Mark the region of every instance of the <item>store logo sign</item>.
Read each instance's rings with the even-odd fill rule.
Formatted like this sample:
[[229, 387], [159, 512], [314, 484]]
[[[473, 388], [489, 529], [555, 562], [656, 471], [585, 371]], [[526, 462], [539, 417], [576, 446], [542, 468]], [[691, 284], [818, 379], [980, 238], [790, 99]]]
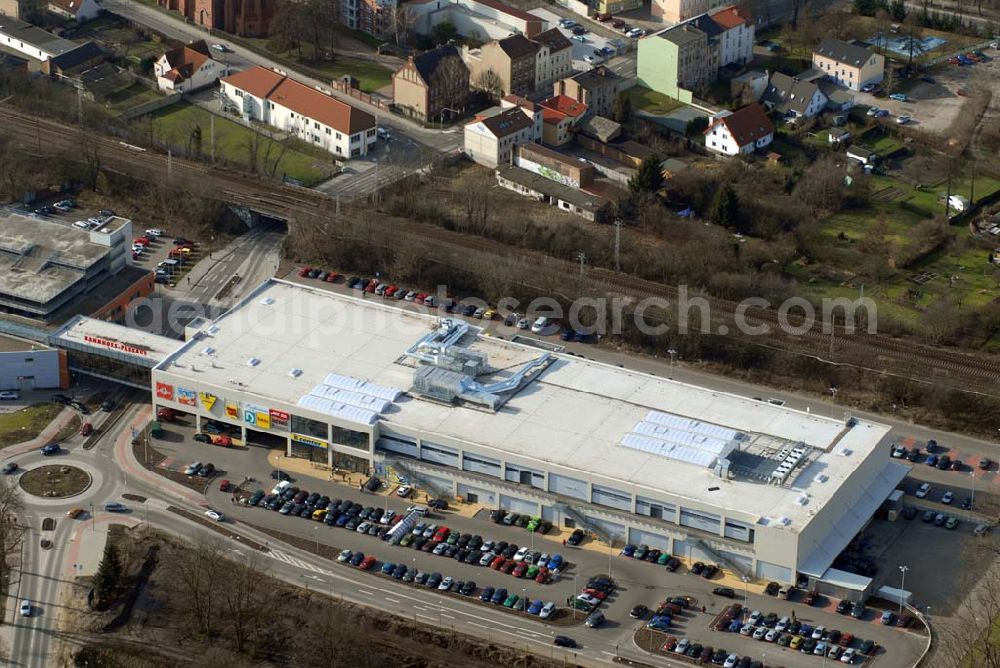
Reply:
[[287, 429], [289, 425], [290, 417], [289, 413], [280, 410], [272, 409], [269, 412], [271, 428]]
[[239, 420], [240, 414], [239, 407], [237, 404], [233, 404], [227, 403], [225, 407], [226, 417], [235, 420]]
[[322, 440], [312, 437], [300, 434], [293, 433], [291, 436], [292, 440], [299, 443], [313, 447], [327, 449], [328, 445], [327, 441]]
[[179, 387], [177, 389], [177, 401], [181, 404], [193, 407], [197, 405], [196, 396], [197, 396], [195, 391]]
[[267, 410], [252, 406], [246, 406], [243, 411], [243, 418], [246, 423], [262, 429], [270, 429], [270, 415]]
[[83, 337], [85, 342], [105, 347], [111, 349], [141, 356], [148, 356], [148, 350], [144, 348], [119, 341], [103, 338], [87, 334]]
[[171, 385], [157, 381], [156, 386], [156, 395], [158, 399], [170, 400], [172, 401], [174, 397], [174, 387]]
[[207, 411], [211, 411], [217, 400], [216, 396], [209, 393], [200, 392], [198, 396], [203, 406]]

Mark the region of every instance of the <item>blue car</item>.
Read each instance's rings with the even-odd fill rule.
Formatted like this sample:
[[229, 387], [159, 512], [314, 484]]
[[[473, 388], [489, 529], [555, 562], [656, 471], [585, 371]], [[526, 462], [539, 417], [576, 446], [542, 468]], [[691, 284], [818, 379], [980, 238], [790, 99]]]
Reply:
[[508, 593], [505, 588], [501, 588], [496, 590], [490, 600], [494, 605], [501, 605], [507, 597]]
[[359, 551], [359, 552], [355, 553], [351, 559], [350, 564], [355, 567], [359, 566], [362, 561], [366, 558], [364, 553]]
[[492, 598], [495, 591], [493, 587], [485, 587], [481, 593], [479, 599], [484, 602], [489, 602]]
[[387, 575], [391, 575], [397, 566], [391, 562], [385, 562], [381, 568], [381, 573]]
[[59, 444], [55, 443], [50, 443], [41, 448], [41, 454], [47, 456], [56, 454], [60, 452], [60, 448]]
[[339, 516], [336, 521], [336, 526], [342, 528], [346, 526], [350, 519], [350, 516], [345, 513]]
[[563, 557], [559, 554], [555, 554], [548, 560], [547, 567], [550, 571], [558, 569], [563, 563]]
[[799, 631], [799, 635], [803, 637], [803, 638], [807, 638], [811, 636], [814, 629], [811, 625], [806, 624], [802, 624]]
[[926, 457], [925, 462], [926, 466], [936, 466], [938, 460], [938, 456], [934, 454], [931, 454]]
[[402, 564], [398, 564], [393, 571], [392, 575], [394, 579], [401, 580], [405, 575], [408, 569], [406, 565]]
[[633, 544], [628, 544], [624, 546], [621, 555], [627, 557], [633, 557], [636, 548]]
[[665, 616], [656, 616], [647, 623], [647, 628], [660, 631], [667, 631], [670, 627], [670, 618]]
[[738, 619], [733, 619], [730, 623], [728, 627], [728, 632], [738, 632], [742, 626], [742, 621]]
[[530, 605], [527, 610], [528, 614], [535, 615], [539, 614], [544, 604], [542, 600], [536, 598]]

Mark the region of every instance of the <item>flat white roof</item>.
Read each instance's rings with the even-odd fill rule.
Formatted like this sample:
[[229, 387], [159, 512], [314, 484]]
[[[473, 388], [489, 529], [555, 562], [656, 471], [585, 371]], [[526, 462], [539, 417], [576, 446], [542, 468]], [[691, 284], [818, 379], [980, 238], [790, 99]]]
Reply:
[[[852, 429], [836, 420], [567, 355], [557, 355], [550, 366], [494, 413], [478, 408], [442, 404], [406, 395], [379, 418], [383, 427], [413, 430], [432, 442], [435, 434], [471, 444], [488, 455], [490, 450], [578, 471], [584, 481], [600, 475], [622, 490], [655, 495], [655, 489], [794, 530], [800, 529], [889, 432], [888, 426], [860, 421]], [[234, 385], [266, 402], [278, 402], [293, 406], [331, 373], [409, 391], [416, 366], [402, 354], [420, 337], [437, 327], [438, 317], [397, 308], [377, 297], [355, 298], [320, 289], [271, 279], [157, 367], [159, 371], [193, 382], [230, 388]], [[815, 448], [808, 464], [792, 471], [790, 486], [780, 487], [743, 480], [724, 481], [708, 468], [621, 446], [621, 440], [653, 410], [670, 413], [750, 435], [805, 443]], [[471, 347], [487, 354], [493, 367], [509, 369], [539, 356], [540, 350], [493, 337], [479, 335]]]
[[77, 315], [50, 336], [50, 344], [71, 347], [75, 349], [90, 348], [99, 354], [103, 352], [115, 353], [119, 356], [141, 360], [149, 366], [160, 362], [183, 345], [182, 341], [123, 326], [110, 322]]

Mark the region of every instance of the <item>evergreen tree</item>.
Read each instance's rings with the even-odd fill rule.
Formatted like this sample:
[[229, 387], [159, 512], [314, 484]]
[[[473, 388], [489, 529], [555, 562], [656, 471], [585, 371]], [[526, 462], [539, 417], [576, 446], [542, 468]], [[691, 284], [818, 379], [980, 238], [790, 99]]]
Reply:
[[661, 160], [658, 155], [654, 154], [643, 160], [636, 174], [630, 179], [628, 184], [630, 191], [634, 194], [643, 194], [647, 193], [651, 194], [656, 192], [663, 186], [663, 176], [660, 164]]
[[710, 213], [710, 219], [712, 223], [724, 227], [738, 227], [739, 217], [739, 208], [740, 204], [737, 194], [731, 184], [726, 183], [717, 191], [712, 203]]
[[99, 604], [105, 604], [110, 598], [118, 584], [121, 575], [122, 567], [119, 555], [115, 546], [111, 542], [105, 544], [105, 550], [94, 579], [94, 586]]

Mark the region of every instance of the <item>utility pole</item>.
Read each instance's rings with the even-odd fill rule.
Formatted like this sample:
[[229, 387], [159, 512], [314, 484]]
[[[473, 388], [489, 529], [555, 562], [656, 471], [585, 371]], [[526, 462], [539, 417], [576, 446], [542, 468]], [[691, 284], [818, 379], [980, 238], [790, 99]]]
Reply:
[[620, 263], [620, 236], [622, 224], [623, 221], [618, 217], [614, 222], [615, 231], [614, 244], [614, 252], [615, 272], [621, 272]]

